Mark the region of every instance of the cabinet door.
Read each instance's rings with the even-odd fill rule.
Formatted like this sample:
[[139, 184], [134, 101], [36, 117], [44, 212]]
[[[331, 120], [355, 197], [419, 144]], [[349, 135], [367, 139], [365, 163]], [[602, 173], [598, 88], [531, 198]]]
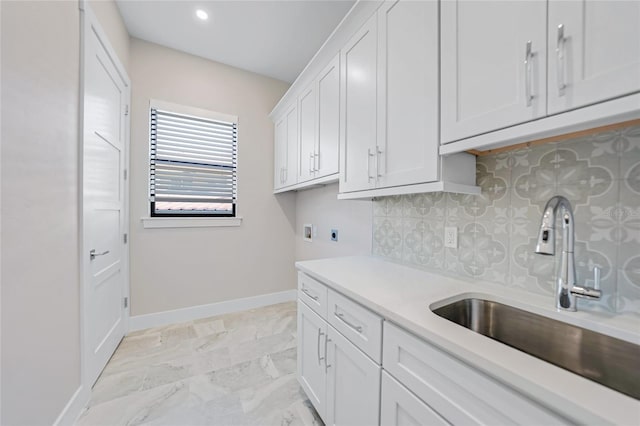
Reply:
[[452, 0], [441, 2], [441, 86], [442, 142], [446, 143], [546, 116], [546, 1], [486, 1]]
[[284, 184], [284, 170], [286, 161], [287, 137], [287, 124], [286, 117], [276, 121], [275, 125], [274, 146], [274, 189], [280, 189]]
[[347, 192], [374, 188], [376, 183], [375, 170], [376, 126], [376, 77], [377, 61], [376, 14], [352, 37], [341, 51], [341, 118], [340, 122], [341, 132], [341, 153], [340, 192]]
[[381, 426], [409, 426], [434, 425], [448, 426], [449, 424], [445, 420], [426, 404], [414, 395], [385, 371], [382, 371], [381, 421]]
[[297, 106], [293, 105], [288, 111], [286, 115], [287, 127], [286, 131], [287, 135], [286, 140], [286, 159], [284, 175], [284, 182], [283, 186], [289, 186], [294, 184], [297, 182], [298, 150], [298, 125]]
[[318, 97], [318, 145], [316, 161], [317, 177], [322, 177], [337, 173], [339, 170], [339, 133], [340, 111], [340, 81], [339, 56], [338, 56], [319, 74], [317, 87]]
[[297, 332], [298, 340], [297, 372], [298, 376], [298, 381], [316, 410], [323, 419], [325, 418], [326, 403], [325, 399], [326, 393], [326, 389], [325, 354], [327, 325], [323, 320], [301, 301], [298, 299], [298, 328]]
[[640, 91], [640, 1], [566, 1], [550, 0], [549, 5], [549, 31], [548, 35], [549, 63], [549, 113], [551, 114]]
[[317, 123], [316, 94], [315, 83], [310, 85], [299, 97], [299, 110], [300, 144], [299, 148], [300, 154], [300, 160], [298, 166], [298, 182], [308, 181], [314, 177], [316, 165], [316, 127]]
[[389, 0], [382, 5], [378, 12], [378, 141], [376, 162], [379, 187], [397, 186], [438, 180], [439, 119], [438, 76], [439, 28], [438, 1], [420, 2], [400, 0]]
[[328, 331], [327, 378], [327, 402], [325, 423], [331, 426], [335, 425], [356, 426], [360, 425], [369, 426], [379, 424], [380, 382], [381, 368], [371, 360], [339, 333], [329, 326]]

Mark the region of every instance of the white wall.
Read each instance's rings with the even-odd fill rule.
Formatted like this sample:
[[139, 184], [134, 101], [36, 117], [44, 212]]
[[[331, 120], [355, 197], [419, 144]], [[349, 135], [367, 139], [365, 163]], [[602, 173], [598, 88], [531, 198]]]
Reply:
[[[130, 61], [132, 86], [131, 147], [131, 315], [141, 315], [287, 290], [295, 288], [294, 257], [295, 194], [273, 196], [273, 125], [267, 115], [289, 86], [279, 81], [140, 40], [132, 38]], [[238, 214], [244, 218], [241, 227], [150, 229], [144, 229], [140, 219], [148, 215], [148, 160], [149, 138], [148, 109], [151, 98], [239, 116]]]
[[[304, 260], [340, 256], [371, 254], [372, 218], [372, 202], [361, 200], [337, 200], [338, 183], [322, 187], [298, 192], [296, 198], [296, 234], [295, 238], [296, 254], [296, 260]], [[317, 235], [311, 243], [303, 239], [303, 224], [311, 223], [316, 226]], [[331, 229], [338, 229], [338, 242], [331, 241], [330, 236]]]
[[0, 423], [8, 425], [37, 425], [52, 424], [80, 384], [78, 241], [78, 108], [79, 86], [79, 10], [77, 1], [55, 2], [3, 2], [1, 6], [1, 48], [2, 86], [1, 90], [2, 138], [1, 170], [2, 224], [1, 254], [2, 306], [2, 416]]

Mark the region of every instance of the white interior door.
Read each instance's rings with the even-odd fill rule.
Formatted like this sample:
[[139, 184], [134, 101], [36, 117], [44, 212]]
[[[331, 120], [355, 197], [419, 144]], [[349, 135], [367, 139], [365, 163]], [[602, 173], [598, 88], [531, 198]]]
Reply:
[[106, 40], [99, 33], [89, 14], [85, 28], [83, 139], [83, 244], [82, 261], [84, 273], [83, 285], [84, 317], [83, 316], [86, 383], [92, 386], [124, 335], [126, 314], [124, 299], [127, 295], [127, 273], [124, 235], [126, 227], [126, 208], [125, 167], [128, 129], [126, 117], [129, 94], [128, 80], [118, 70], [118, 66], [105, 46]]

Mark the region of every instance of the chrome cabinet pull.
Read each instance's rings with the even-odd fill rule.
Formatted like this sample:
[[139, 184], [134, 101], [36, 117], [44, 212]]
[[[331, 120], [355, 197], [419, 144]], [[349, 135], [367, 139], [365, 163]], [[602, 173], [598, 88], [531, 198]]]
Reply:
[[[320, 168], [320, 154], [318, 153], [314, 153], [314, 170], [315, 172], [319, 172], [320, 171], [319, 166]], [[315, 160], [317, 157], [317, 161]]]
[[557, 45], [556, 49], [557, 59], [557, 70], [558, 90], [558, 94], [561, 98], [565, 93], [566, 84], [564, 79], [565, 75], [565, 47], [566, 39], [564, 35], [564, 25], [560, 24], [557, 28]]
[[372, 153], [370, 148], [368, 148], [367, 151], [368, 156], [367, 157], [367, 168], [368, 182], [369, 182], [376, 177], [372, 176], [371, 175], [370, 170], [371, 156], [372, 158], [375, 154]]
[[532, 70], [531, 61], [533, 56], [532, 49], [532, 41], [527, 41], [526, 46], [526, 50], [524, 63], [525, 69], [525, 88], [526, 106], [529, 107], [531, 106], [533, 98], [532, 91]]
[[378, 147], [376, 147], [376, 173], [377, 177], [382, 177], [383, 175], [384, 174], [380, 173], [380, 155], [384, 152]]
[[105, 255], [111, 252], [108, 250], [101, 253], [96, 253], [96, 250], [94, 249], [93, 248], [90, 252], [90, 260], [94, 260], [96, 257]]
[[322, 360], [325, 360], [326, 358], [326, 344], [325, 347], [325, 357], [321, 357], [320, 352], [320, 339], [323, 334], [324, 336], [324, 334], [321, 330], [321, 328], [318, 328], [317, 343], [317, 352], [318, 364], [320, 365]]
[[362, 333], [362, 326], [360, 326], [353, 324], [344, 318], [344, 314], [342, 313], [334, 312], [334, 315], [340, 320], [348, 326], [353, 329], [358, 333]]
[[301, 290], [303, 293], [315, 301], [316, 301], [320, 298], [317, 296], [315, 296], [310, 293], [307, 289], [303, 287]]
[[309, 162], [309, 173], [312, 174], [315, 172], [315, 157], [314, 153], [310, 153]]
[[326, 335], [324, 349], [324, 353], [325, 369], [325, 373], [328, 369], [328, 368], [332, 366], [332, 365], [327, 362], [327, 353], [328, 343], [332, 341], [328, 336], [329, 335]]

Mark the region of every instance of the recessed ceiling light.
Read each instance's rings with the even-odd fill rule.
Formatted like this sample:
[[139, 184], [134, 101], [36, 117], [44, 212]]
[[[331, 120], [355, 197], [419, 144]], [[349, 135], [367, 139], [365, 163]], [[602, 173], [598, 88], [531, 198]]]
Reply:
[[201, 9], [197, 9], [199, 10], [196, 10], [196, 16], [200, 19], [204, 21], [208, 19], [208, 13], [205, 11]]

